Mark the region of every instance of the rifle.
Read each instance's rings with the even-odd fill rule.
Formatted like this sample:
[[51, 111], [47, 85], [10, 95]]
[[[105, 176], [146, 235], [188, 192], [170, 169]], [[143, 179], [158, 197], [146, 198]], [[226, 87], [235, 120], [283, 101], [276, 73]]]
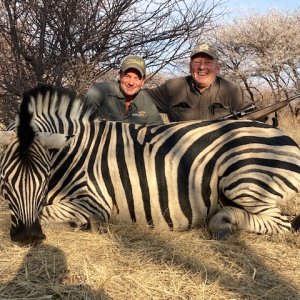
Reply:
[[285, 100], [267, 106], [267, 107], [254, 111], [256, 107], [254, 106], [256, 105], [252, 104], [242, 110], [238, 111], [234, 111], [231, 114], [218, 118], [218, 120], [239, 119], [258, 120], [262, 119], [271, 113], [276, 111], [288, 105], [288, 103], [295, 99], [300, 98], [300, 94], [297, 94], [291, 97], [290, 97]]

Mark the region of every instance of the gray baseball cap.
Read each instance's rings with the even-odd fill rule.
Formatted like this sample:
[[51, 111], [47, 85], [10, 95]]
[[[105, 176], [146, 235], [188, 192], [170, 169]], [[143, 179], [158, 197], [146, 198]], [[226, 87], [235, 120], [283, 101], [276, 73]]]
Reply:
[[205, 44], [201, 44], [197, 45], [191, 52], [190, 58], [191, 56], [191, 58], [195, 55], [199, 53], [204, 53], [208, 55], [217, 60], [219, 59], [218, 53], [216, 48], [208, 44], [204, 43]]
[[124, 60], [121, 65], [121, 71], [124, 72], [131, 68], [138, 70], [142, 76], [143, 77], [145, 76], [146, 72], [146, 67], [144, 59], [139, 56], [133, 55], [128, 55]]

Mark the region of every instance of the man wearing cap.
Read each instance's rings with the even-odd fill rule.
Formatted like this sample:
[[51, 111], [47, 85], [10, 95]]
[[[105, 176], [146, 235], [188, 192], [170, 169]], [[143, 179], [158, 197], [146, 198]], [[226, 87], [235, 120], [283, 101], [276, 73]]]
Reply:
[[191, 75], [184, 77], [175, 78], [168, 80], [162, 85], [152, 89], [146, 89], [153, 99], [160, 112], [167, 114], [170, 121], [201, 120], [210, 120], [218, 118], [240, 110], [250, 106], [253, 102], [243, 91], [239, 85], [229, 81], [219, 76], [220, 70], [220, 66], [216, 49], [210, 45], [206, 44], [201, 44], [191, 51], [190, 71]]
[[95, 108], [95, 113], [101, 118], [113, 121], [118, 121], [132, 123], [153, 125], [164, 124], [155, 105], [152, 99], [147, 92], [141, 89], [144, 84], [146, 72], [145, 62], [141, 57], [130, 55], [125, 58], [121, 65], [118, 82], [114, 80], [97, 83], [90, 88], [85, 96], [86, 105], [91, 106]]

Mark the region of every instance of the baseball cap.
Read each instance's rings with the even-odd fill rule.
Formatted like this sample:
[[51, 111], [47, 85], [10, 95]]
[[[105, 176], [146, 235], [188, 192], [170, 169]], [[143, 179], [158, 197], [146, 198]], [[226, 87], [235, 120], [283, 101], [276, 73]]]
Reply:
[[217, 49], [212, 46], [205, 43], [203, 44], [201, 44], [197, 45], [191, 52], [190, 58], [191, 56], [191, 58], [195, 55], [199, 53], [204, 53], [208, 55], [217, 60], [218, 60], [218, 56]]
[[121, 71], [124, 72], [131, 68], [138, 70], [142, 76], [143, 77], [145, 76], [146, 72], [146, 68], [144, 59], [138, 56], [132, 55], [128, 55], [124, 60], [121, 65]]

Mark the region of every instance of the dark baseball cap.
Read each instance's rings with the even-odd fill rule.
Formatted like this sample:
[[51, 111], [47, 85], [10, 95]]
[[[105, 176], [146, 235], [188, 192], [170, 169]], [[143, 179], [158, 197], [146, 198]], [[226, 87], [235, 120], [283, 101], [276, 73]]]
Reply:
[[217, 60], [219, 59], [218, 53], [216, 48], [208, 44], [204, 43], [205, 44], [200, 44], [195, 47], [191, 52], [190, 58], [191, 56], [191, 58], [195, 55], [200, 53], [204, 53], [208, 55]]
[[124, 72], [131, 68], [138, 70], [142, 76], [143, 77], [145, 76], [146, 72], [146, 68], [144, 59], [138, 56], [134, 55], [128, 55], [124, 60], [121, 65], [121, 71]]

